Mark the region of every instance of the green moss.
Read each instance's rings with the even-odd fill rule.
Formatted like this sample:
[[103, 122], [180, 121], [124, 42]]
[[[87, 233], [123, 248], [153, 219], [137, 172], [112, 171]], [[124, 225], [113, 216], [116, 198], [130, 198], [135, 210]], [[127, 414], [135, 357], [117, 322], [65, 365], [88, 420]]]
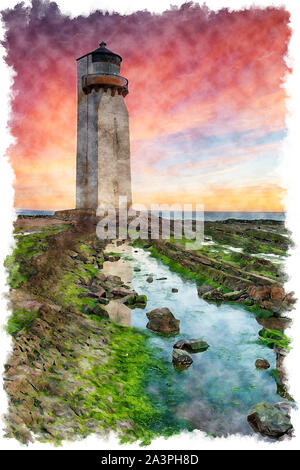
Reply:
[[35, 255], [41, 254], [49, 248], [51, 244], [52, 237], [58, 233], [66, 230], [70, 227], [67, 225], [60, 225], [45, 229], [40, 233], [34, 233], [26, 235], [15, 235], [16, 245], [11, 255], [7, 256], [4, 262], [4, 266], [7, 268], [8, 274], [8, 283], [11, 288], [18, 288], [32, 276], [38, 272], [32, 261]]
[[5, 328], [6, 330], [9, 334], [14, 336], [21, 331], [25, 331], [28, 330], [31, 324], [35, 318], [36, 318], [37, 314], [36, 312], [29, 312], [24, 309], [21, 310], [16, 311], [15, 310], [9, 318], [7, 324]]
[[[220, 285], [213, 281], [209, 278], [195, 272], [186, 267], [182, 266], [179, 262], [172, 259], [163, 254], [159, 253], [155, 247], [148, 248], [151, 253], [151, 256], [161, 260], [165, 264], [169, 267], [170, 270], [179, 274], [184, 278], [194, 280], [199, 284], [205, 283], [211, 285], [215, 287], [220, 287]], [[221, 286], [225, 293], [229, 291], [225, 286]]]

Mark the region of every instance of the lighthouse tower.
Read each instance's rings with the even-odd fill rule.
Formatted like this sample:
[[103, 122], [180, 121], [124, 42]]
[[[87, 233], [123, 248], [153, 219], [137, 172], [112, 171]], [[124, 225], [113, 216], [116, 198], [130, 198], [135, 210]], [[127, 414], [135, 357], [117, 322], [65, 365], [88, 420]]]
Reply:
[[106, 48], [106, 43], [101, 42], [99, 48], [77, 59], [77, 87], [78, 99], [77, 142], [76, 193], [76, 209], [96, 209], [100, 207], [105, 208], [109, 206], [118, 207], [119, 196], [126, 196], [128, 205], [132, 203], [131, 188], [129, 118], [124, 98], [128, 93], [128, 80], [119, 74], [122, 57]]

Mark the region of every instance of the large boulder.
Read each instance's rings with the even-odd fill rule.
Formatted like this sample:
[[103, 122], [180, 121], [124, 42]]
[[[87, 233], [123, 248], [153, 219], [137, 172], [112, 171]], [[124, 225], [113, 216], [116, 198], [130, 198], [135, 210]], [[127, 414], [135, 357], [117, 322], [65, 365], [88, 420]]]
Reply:
[[174, 367], [175, 367], [181, 370], [184, 369], [188, 368], [193, 362], [193, 360], [189, 354], [185, 351], [181, 349], [178, 349], [174, 348], [172, 352], [172, 360]]
[[249, 411], [247, 417], [247, 421], [254, 431], [259, 433], [264, 436], [269, 437], [273, 439], [277, 439], [285, 435], [291, 435], [293, 427], [287, 414], [281, 411], [276, 407], [268, 404], [264, 402], [262, 402], [253, 406]]
[[191, 353], [195, 353], [204, 351], [208, 349], [209, 348], [209, 344], [205, 341], [201, 339], [192, 339], [186, 340], [188, 339], [184, 339], [176, 342], [173, 347], [175, 349], [185, 350]]
[[162, 308], [160, 309], [155, 309], [151, 311], [146, 314], [149, 321], [146, 326], [149, 329], [159, 332], [167, 334], [179, 334], [179, 326], [180, 320], [176, 319], [172, 313], [168, 308]]

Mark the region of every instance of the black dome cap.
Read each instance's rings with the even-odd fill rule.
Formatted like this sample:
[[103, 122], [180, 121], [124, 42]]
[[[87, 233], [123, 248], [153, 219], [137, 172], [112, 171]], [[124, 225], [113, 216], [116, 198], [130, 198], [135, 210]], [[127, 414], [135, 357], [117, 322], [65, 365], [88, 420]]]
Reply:
[[103, 40], [99, 45], [99, 48], [96, 49], [90, 53], [86, 54], [82, 56], [77, 59], [78, 60], [86, 56], [87, 55], [92, 54], [92, 61], [95, 62], [101, 61], [110, 62], [114, 63], [118, 65], [122, 62], [122, 57], [119, 55], [106, 48], [106, 44]]

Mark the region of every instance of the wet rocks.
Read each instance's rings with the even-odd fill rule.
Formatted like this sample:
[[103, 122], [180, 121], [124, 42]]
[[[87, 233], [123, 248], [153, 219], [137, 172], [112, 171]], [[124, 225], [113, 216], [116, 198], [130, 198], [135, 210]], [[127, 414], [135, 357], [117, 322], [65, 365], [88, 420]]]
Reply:
[[176, 342], [173, 347], [175, 349], [185, 350], [191, 353], [195, 353], [204, 351], [208, 349], [209, 348], [209, 344], [205, 341], [201, 339], [184, 339]]
[[121, 257], [118, 255], [109, 255], [105, 254], [104, 256], [104, 260], [106, 261], [113, 262], [119, 261]]
[[122, 297], [130, 295], [136, 295], [136, 292], [125, 287], [119, 286], [121, 287], [115, 287], [112, 289], [111, 290], [111, 294], [115, 297]]
[[95, 315], [104, 318], [109, 318], [107, 311], [102, 308], [101, 305], [97, 304], [96, 306], [92, 307], [91, 307], [88, 305], [84, 305], [82, 309], [82, 312], [88, 315]]
[[250, 300], [252, 300], [262, 308], [267, 310], [271, 310], [276, 316], [286, 311], [292, 311], [295, 300], [293, 297], [293, 293], [286, 293], [283, 287], [279, 285], [267, 286], [258, 286], [252, 285], [248, 287], [248, 296]]
[[205, 294], [210, 291], [216, 289], [213, 286], [205, 284], [201, 284], [203, 285], [197, 287], [198, 296], [202, 297], [203, 295], [204, 294]]
[[207, 291], [204, 295], [203, 293], [202, 297], [204, 300], [213, 301], [220, 301], [224, 300], [224, 296], [221, 287]]
[[138, 267], [134, 267], [133, 269], [135, 272], [139, 272], [142, 270]]
[[104, 282], [106, 279], [106, 275], [104, 273], [100, 272], [96, 274], [95, 277], [100, 281]]
[[247, 420], [249, 424], [254, 431], [259, 433], [264, 436], [274, 439], [278, 439], [286, 435], [291, 435], [293, 428], [289, 418], [286, 413], [281, 411], [276, 407], [268, 404], [264, 402], [261, 402], [253, 406], [249, 411], [247, 416]]
[[255, 362], [255, 367], [258, 369], [266, 369], [270, 368], [270, 363], [265, 359], [257, 359]]
[[151, 283], [153, 282], [153, 277], [149, 276], [148, 276], [146, 280], [146, 282]]
[[177, 293], [178, 291], [178, 289], [176, 288], [172, 288], [172, 293]]
[[146, 314], [149, 321], [146, 326], [147, 328], [152, 330], [158, 332], [166, 334], [179, 334], [179, 328], [180, 320], [176, 319], [172, 313], [168, 308], [159, 308], [151, 311]]
[[181, 349], [178, 349], [174, 348], [172, 352], [172, 362], [174, 366], [175, 367], [181, 370], [188, 368], [193, 362], [193, 360], [189, 354], [185, 351]]

